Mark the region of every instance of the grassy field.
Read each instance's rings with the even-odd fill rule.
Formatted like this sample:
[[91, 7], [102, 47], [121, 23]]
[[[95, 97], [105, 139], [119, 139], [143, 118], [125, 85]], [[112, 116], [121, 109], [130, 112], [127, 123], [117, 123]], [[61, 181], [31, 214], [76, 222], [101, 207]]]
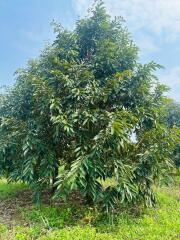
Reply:
[[180, 178], [176, 178], [176, 182], [173, 186], [160, 188], [156, 189], [158, 201], [156, 208], [154, 208], [143, 210], [139, 208], [126, 210], [122, 209], [117, 213], [112, 214], [111, 216], [101, 213], [98, 209], [84, 206], [80, 200], [75, 198], [67, 204], [60, 202], [49, 201], [49, 197], [47, 192], [44, 192], [42, 205], [38, 207], [32, 204], [32, 192], [26, 185], [19, 183], [13, 184], [9, 184], [4, 180], [0, 180], [0, 239], [5, 240], [31, 240], [35, 239], [42, 240], [113, 240], [173, 240], [180, 239]]

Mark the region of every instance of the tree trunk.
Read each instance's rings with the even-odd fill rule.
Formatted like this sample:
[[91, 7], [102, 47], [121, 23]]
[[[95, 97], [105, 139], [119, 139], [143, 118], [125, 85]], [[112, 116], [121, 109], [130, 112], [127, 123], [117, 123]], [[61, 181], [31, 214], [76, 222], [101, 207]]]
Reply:
[[59, 166], [56, 166], [55, 169], [54, 174], [52, 180], [52, 194], [54, 194], [56, 192], [57, 188], [57, 186], [55, 186], [55, 182], [57, 181], [58, 174]]

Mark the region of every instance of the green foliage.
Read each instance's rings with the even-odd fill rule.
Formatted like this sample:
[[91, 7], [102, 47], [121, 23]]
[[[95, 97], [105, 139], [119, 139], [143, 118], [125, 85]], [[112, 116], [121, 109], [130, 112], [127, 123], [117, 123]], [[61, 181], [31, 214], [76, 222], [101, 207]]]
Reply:
[[164, 120], [168, 128], [172, 128], [175, 127], [178, 129], [176, 130], [178, 134], [177, 135], [178, 137], [176, 142], [177, 142], [174, 150], [173, 153], [172, 157], [174, 161], [176, 167], [180, 167], [180, 104], [175, 102], [171, 100], [169, 100], [166, 105], [165, 108], [165, 113]]
[[165, 119], [166, 123], [170, 129], [171, 128], [175, 125], [175, 126], [180, 127], [180, 104], [173, 101], [174, 100], [169, 100], [166, 105], [165, 112], [166, 110], [166, 115]]
[[[56, 39], [53, 44], [44, 50], [38, 60], [30, 61], [27, 68], [17, 71], [17, 81], [10, 91], [0, 97], [0, 173], [12, 181], [21, 180], [30, 184], [36, 190], [35, 199], [39, 200], [39, 193], [42, 188], [52, 185], [57, 187], [56, 195], [66, 200], [70, 193], [77, 190], [89, 203], [99, 204], [108, 211], [121, 204], [134, 204], [142, 202], [146, 205], [152, 205], [156, 202], [152, 187], [154, 183], [168, 176], [168, 172], [171, 167], [170, 155], [174, 146], [174, 130], [166, 128], [161, 121], [161, 112], [165, 98], [163, 94], [167, 88], [159, 83], [154, 73], [160, 66], [153, 62], [144, 65], [138, 62], [138, 50], [125, 27], [121, 18], [111, 19], [104, 7], [102, 1], [98, 1], [90, 15], [77, 22], [76, 27], [73, 31], [68, 31], [55, 24]], [[114, 179], [117, 184], [104, 188], [101, 182], [107, 179]], [[64, 171], [59, 174], [59, 167], [64, 166]]]

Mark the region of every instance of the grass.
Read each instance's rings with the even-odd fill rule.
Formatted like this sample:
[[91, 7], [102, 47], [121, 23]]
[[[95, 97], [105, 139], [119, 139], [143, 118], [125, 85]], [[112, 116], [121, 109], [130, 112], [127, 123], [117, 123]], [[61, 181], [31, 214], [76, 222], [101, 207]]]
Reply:
[[21, 190], [25, 189], [28, 187], [23, 183], [9, 183], [9, 185], [5, 179], [0, 179], [0, 200], [5, 200], [3, 199], [11, 198], [17, 194], [18, 194], [18, 191]]
[[[0, 239], [5, 240], [31, 240], [35, 239], [42, 240], [105, 240], [173, 240], [180, 239], [180, 194], [179, 189], [180, 183], [180, 179], [178, 176], [174, 185], [170, 187], [165, 187], [156, 189], [158, 200], [156, 208], [147, 209], [139, 214], [132, 214], [132, 211], [123, 210], [118, 213], [114, 214], [110, 217], [100, 212], [95, 208], [91, 208], [78, 203], [59, 204], [55, 203], [48, 205], [45, 204], [39, 207], [34, 206], [33, 204], [24, 206], [20, 204], [16, 206], [15, 220], [17, 219], [16, 225], [10, 226], [0, 222]], [[4, 181], [0, 181], [0, 202], [13, 202], [15, 198], [20, 199], [17, 196], [18, 191], [24, 191], [26, 186], [19, 184], [8, 184]]]

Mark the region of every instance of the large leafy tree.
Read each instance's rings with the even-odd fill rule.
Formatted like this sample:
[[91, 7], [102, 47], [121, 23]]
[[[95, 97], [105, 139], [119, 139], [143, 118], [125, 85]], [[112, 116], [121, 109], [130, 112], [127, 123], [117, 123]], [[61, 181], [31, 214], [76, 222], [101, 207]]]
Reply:
[[[34, 186], [37, 190], [54, 183], [57, 188], [56, 194], [66, 198], [73, 190], [77, 190], [86, 198], [88, 202], [101, 203], [107, 208], [115, 206], [119, 201], [129, 203], [143, 202], [150, 205], [154, 203], [155, 199], [152, 188], [153, 184], [167, 174], [171, 164], [170, 155], [173, 148], [173, 129], [166, 128], [161, 119], [161, 109], [164, 104], [164, 98], [163, 93], [167, 88], [159, 83], [153, 72], [161, 66], [153, 62], [144, 65], [138, 62], [138, 49], [133, 42], [130, 35], [124, 26], [121, 18], [111, 19], [107, 13], [102, 2], [100, 0], [91, 11], [90, 15], [78, 21], [73, 31], [68, 31], [55, 23], [56, 38], [53, 44], [44, 50], [38, 60], [30, 61], [27, 68], [17, 71], [17, 81], [13, 88], [0, 98], [0, 170], [2, 175], [6, 175], [11, 180], [23, 180]], [[110, 178], [113, 183], [105, 187], [103, 182]], [[58, 170], [62, 165], [64, 170], [59, 172]]]

